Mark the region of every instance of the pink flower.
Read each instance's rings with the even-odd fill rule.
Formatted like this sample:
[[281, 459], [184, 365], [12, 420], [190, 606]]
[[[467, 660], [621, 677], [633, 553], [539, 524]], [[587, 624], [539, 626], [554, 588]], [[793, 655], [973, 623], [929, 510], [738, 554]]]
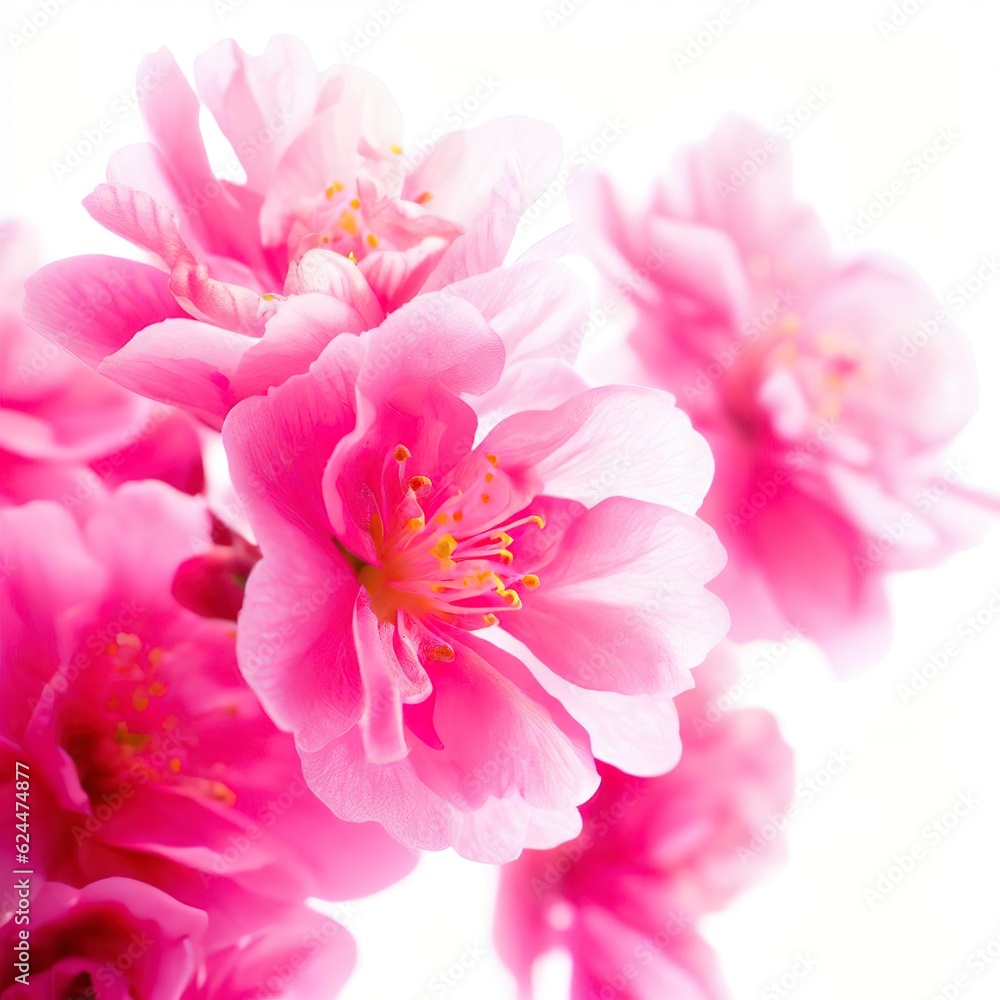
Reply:
[[583, 808], [583, 830], [576, 839], [549, 851], [529, 851], [503, 868], [496, 920], [496, 936], [501, 955], [517, 978], [523, 998], [531, 997], [531, 968], [540, 956], [556, 946], [567, 949], [573, 959], [573, 1000], [609, 995], [629, 1000], [717, 1000], [728, 995], [721, 981], [713, 953], [698, 934], [697, 921], [707, 911], [723, 908], [783, 854], [783, 844], [756, 836], [771, 814], [786, 808], [792, 796], [792, 756], [770, 715], [757, 709], [723, 713], [718, 702], [726, 684], [736, 677], [737, 660], [730, 647], [720, 647], [698, 670], [698, 685], [678, 698], [683, 754], [675, 770], [658, 778], [636, 778], [601, 764], [601, 788]]
[[40, 498], [61, 499], [69, 507], [82, 507], [117, 483], [131, 479], [160, 478], [187, 492], [199, 492], [204, 484], [200, 442], [193, 422], [188, 416], [150, 402], [93, 373], [63, 348], [30, 330], [20, 316], [24, 281], [39, 260], [34, 236], [24, 224], [9, 222], [0, 225], [0, 465], [4, 469], [0, 505]]
[[781, 636], [791, 622], [824, 647], [839, 672], [854, 672], [876, 657], [889, 640], [884, 578], [888, 571], [929, 565], [974, 538], [977, 497], [962, 481], [965, 472], [942, 459], [941, 451], [976, 408], [976, 381], [970, 347], [923, 282], [901, 262], [869, 254], [844, 262], [834, 255], [816, 213], [793, 200], [789, 144], [746, 121], [730, 118], [701, 146], [687, 150], [638, 216], [624, 211], [605, 182], [584, 209], [596, 217], [604, 269], [636, 306], [627, 371], [612, 375], [672, 390], [712, 447], [718, 470], [702, 514], [720, 533], [730, 559], [716, 586], [732, 612], [734, 640]]
[[[44, 996], [50, 1000], [84, 1000], [91, 997], [154, 1000], [258, 1000], [265, 997], [312, 999], [334, 996], [346, 980], [354, 961], [354, 945], [345, 929], [305, 906], [284, 914], [280, 924], [258, 928], [237, 943], [212, 952], [206, 948], [207, 913], [183, 904], [153, 886], [129, 878], [111, 877], [77, 888], [56, 882], [44, 882], [32, 899], [28, 927], [10, 918], [0, 928], [3, 962], [0, 966], [0, 999], [23, 1000]], [[26, 929], [28, 950], [16, 950]]]
[[43, 500], [0, 512], [5, 617], [1, 638], [5, 693], [0, 745], [8, 794], [18, 760], [31, 768], [32, 861], [50, 879], [78, 886], [115, 875], [143, 880], [211, 916], [207, 940], [214, 949], [276, 920], [307, 897], [355, 898], [402, 877], [414, 863], [411, 855], [376, 826], [338, 822], [307, 789], [291, 737], [276, 730], [237, 671], [233, 624], [186, 611], [170, 597], [175, 570], [196, 545], [208, 546], [209, 520], [203, 501], [177, 493], [163, 484], [149, 482], [122, 486], [81, 527], [61, 506]]
[[724, 557], [711, 531], [694, 517], [711, 474], [711, 456], [667, 394], [621, 386], [590, 390], [560, 362], [540, 360], [522, 386], [508, 385], [505, 416], [488, 430], [469, 401], [494, 416], [506, 350], [477, 310], [455, 298], [425, 295], [360, 337], [335, 338], [307, 373], [235, 406], [222, 429], [231, 472], [264, 557], [251, 572], [239, 621], [238, 656], [244, 674], [278, 725], [295, 733], [308, 783], [336, 814], [350, 820], [377, 820], [404, 842], [431, 849], [452, 845], [466, 857], [493, 862], [514, 858], [525, 844], [556, 844], [579, 829], [577, 807], [596, 787], [593, 754], [654, 774], [673, 765], [677, 752], [672, 696], [690, 685], [690, 672], [727, 628], [724, 608], [704, 587]]
[[[64, 338], [79, 356], [126, 387], [188, 408], [217, 423], [235, 402], [305, 370], [334, 335], [365, 331], [413, 297], [490, 271], [502, 265], [523, 208], [539, 195], [559, 164], [560, 145], [554, 129], [528, 119], [509, 118], [454, 133], [404, 156], [400, 113], [381, 83], [357, 68], [341, 66], [318, 73], [303, 43], [281, 35], [258, 57], [247, 56], [233, 41], [223, 41], [196, 61], [197, 91], [235, 151], [221, 178], [213, 172], [199, 130], [200, 101], [167, 50], [144, 61], [139, 72], [142, 111], [151, 142], [119, 150], [109, 165], [109, 180], [84, 201], [95, 219], [155, 257], [159, 267], [95, 255], [63, 260], [44, 269], [30, 281], [26, 314], [35, 327], [53, 339]], [[112, 288], [114, 301], [93, 309]]]
[[55, 882], [46, 883], [31, 902], [28, 960], [21, 969], [15, 947], [25, 927], [10, 919], [0, 929], [4, 955], [0, 967], [0, 997], [4, 1000], [28, 1000], [43, 997], [53, 1000], [74, 1000], [96, 996], [114, 998], [142, 997], [151, 1000], [179, 1000], [193, 981], [208, 917], [205, 913], [184, 905], [154, 887], [126, 878], [107, 878], [78, 889]]

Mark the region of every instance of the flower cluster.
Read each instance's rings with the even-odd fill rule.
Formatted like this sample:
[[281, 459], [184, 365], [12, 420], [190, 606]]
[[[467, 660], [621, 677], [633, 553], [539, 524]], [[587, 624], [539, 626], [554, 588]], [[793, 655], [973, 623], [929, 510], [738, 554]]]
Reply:
[[[936, 304], [915, 276], [891, 260], [836, 261], [813, 214], [791, 200], [786, 149], [745, 122], [728, 122], [633, 216], [603, 181], [579, 205], [582, 224], [511, 257], [517, 223], [558, 171], [562, 152], [554, 128], [516, 117], [445, 135], [418, 164], [406, 159], [401, 114], [379, 81], [352, 67], [317, 70], [302, 42], [279, 36], [257, 57], [225, 41], [196, 60], [193, 88], [165, 49], [143, 63], [141, 110], [150, 141], [119, 150], [85, 209], [144, 258], [91, 255], [54, 261], [27, 277], [35, 252], [29, 228], [10, 222], [0, 232], [1, 386], [2, 783], [20, 824], [0, 853], [24, 878], [2, 903], [0, 997], [180, 999], [333, 996], [352, 971], [351, 933], [307, 902], [353, 900], [404, 878], [422, 848], [503, 865], [497, 945], [528, 997], [535, 958], [559, 945], [574, 957], [573, 996], [721, 998], [725, 991], [697, 918], [726, 904], [773, 855], [745, 847], [791, 794], [791, 753], [765, 711], [714, 711], [740, 652], [718, 645], [730, 626], [740, 642], [780, 634], [791, 620], [846, 670], [874, 659], [887, 624], [881, 582], [887, 570], [928, 564], [959, 544], [950, 510], [982, 504], [961, 482], [892, 550], [872, 549], [883, 526], [940, 472], [940, 451], [969, 416], [974, 382], [962, 336], [946, 322], [920, 356], [893, 362], [895, 342]], [[577, 354], [591, 309], [582, 253], [631, 300], [633, 329], [591, 382]], [[773, 159], [740, 191], [724, 184], [746, 143], [773, 144]], [[220, 176], [198, 125], [206, 108], [233, 150]]]

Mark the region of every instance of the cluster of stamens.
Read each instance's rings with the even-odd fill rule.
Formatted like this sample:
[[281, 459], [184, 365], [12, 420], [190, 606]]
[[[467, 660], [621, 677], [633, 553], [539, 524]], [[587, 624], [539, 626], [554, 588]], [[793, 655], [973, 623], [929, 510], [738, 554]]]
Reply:
[[372, 518], [371, 533], [380, 557], [379, 565], [362, 565], [357, 575], [371, 596], [374, 612], [384, 620], [393, 620], [400, 609], [418, 616], [430, 614], [458, 626], [473, 629], [497, 624], [500, 613], [520, 609], [522, 588], [530, 591], [541, 585], [537, 574], [518, 574], [514, 569], [514, 532], [526, 527], [544, 528], [544, 520], [536, 514], [521, 515], [501, 525], [464, 531], [464, 525], [483, 525], [483, 509], [499, 502], [490, 492], [499, 462], [496, 455], [486, 455], [480, 486], [473, 490], [436, 493], [429, 477], [409, 474], [407, 466], [412, 454], [400, 444], [386, 460], [382, 480], [397, 480], [401, 501], [387, 524], [379, 514]]

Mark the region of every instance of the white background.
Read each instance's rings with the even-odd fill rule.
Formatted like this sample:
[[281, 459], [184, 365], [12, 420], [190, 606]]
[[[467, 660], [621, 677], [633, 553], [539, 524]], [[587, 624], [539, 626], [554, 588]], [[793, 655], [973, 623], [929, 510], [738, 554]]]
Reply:
[[[351, 60], [381, 76], [403, 106], [413, 142], [463, 119], [470, 125], [505, 113], [525, 113], [556, 123], [571, 155], [587, 158], [609, 115], [627, 127], [595, 164], [619, 177], [637, 198], [677, 144], [704, 136], [723, 112], [737, 109], [774, 128], [818, 86], [834, 95], [794, 132], [798, 190], [816, 205], [845, 250], [877, 247], [908, 258], [944, 298], [1000, 248], [999, 4], [992, 0], [907, 0], [896, 31], [878, 24], [893, 15], [893, 0], [732, 0], [728, 3], [565, 0], [560, 23], [556, 0], [393, 0], [398, 13], [363, 49], [353, 43], [360, 26], [388, 2], [349, 3], [344, 0], [64, 0], [57, 15], [24, 46], [9, 39], [42, 2], [4, 0], [0, 20], [5, 77], [15, 88], [2, 138], [13, 146], [2, 158], [2, 215], [24, 215], [40, 223], [49, 255], [126, 251], [85, 216], [79, 201], [99, 180], [111, 149], [142, 138], [138, 114], [116, 117], [140, 56], [166, 43], [189, 72], [194, 56], [227, 34], [257, 53], [271, 34], [286, 31], [306, 37], [319, 64]], [[936, 1000], [948, 996], [985, 1000], [1000, 996], [1000, 962], [977, 975], [966, 960], [991, 941], [1000, 956], [1000, 791], [997, 787], [1000, 630], [990, 621], [967, 643], [958, 630], [971, 613], [991, 620], [990, 593], [1000, 585], [1000, 533], [994, 531], [984, 546], [938, 569], [894, 581], [897, 637], [888, 660], [857, 682], [837, 684], [803, 642], [781, 657], [745, 700], [776, 711], [804, 779], [818, 774], [835, 750], [850, 753], [851, 765], [789, 824], [790, 861], [782, 873], [706, 923], [737, 1000], [793, 996], [802, 1000]], [[439, 977], [468, 947], [488, 946], [493, 871], [444, 854], [426, 858], [412, 880], [349, 909], [347, 920], [361, 945], [361, 966], [345, 997], [392, 1000], [444, 995], [482, 1000], [512, 996], [512, 983], [492, 953], [447, 989]], [[957, 314], [979, 357], [984, 389], [980, 415], [957, 445], [978, 483], [1000, 489], [997, 452], [1000, 288], [988, 285]], [[852, 248], [843, 228], [938, 132], [950, 126], [960, 138]], [[896, 687], [950, 639], [962, 650], [916, 700], [904, 706]], [[868, 906], [863, 891], [917, 844], [925, 846], [925, 858], [877, 906]], [[111, 115], [116, 123], [100, 147], [59, 180], [54, 167], [96, 122]], [[937, 847], [925, 839], [925, 824], [942, 819], [961, 794], [971, 791], [979, 804]], [[674, 56], [723, 9], [730, 22], [682, 72]], [[557, 961], [543, 969], [544, 997], [558, 998], [566, 967]], [[563, 218], [555, 209], [524, 235], [540, 235]], [[811, 956], [807, 975], [794, 974], [799, 954]], [[964, 971], [967, 985], [938, 993]]]

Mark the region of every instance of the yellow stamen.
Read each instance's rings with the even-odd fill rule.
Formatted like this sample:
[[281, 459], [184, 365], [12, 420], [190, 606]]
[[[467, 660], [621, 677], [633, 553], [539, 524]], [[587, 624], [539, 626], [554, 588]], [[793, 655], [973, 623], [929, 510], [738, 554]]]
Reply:
[[495, 476], [491, 473], [487, 473], [484, 478], [487, 483], [493, 481], [494, 477]]
[[538, 576], [534, 574], [527, 574], [522, 577], [522, 583], [530, 590], [536, 589], [540, 584], [540, 580]]
[[540, 529], [544, 529], [546, 524], [545, 519], [538, 515], [531, 515], [528, 520], [536, 524]]
[[377, 236], [373, 233], [369, 233], [366, 238], [367, 244], [373, 248], [378, 246], [379, 241]]
[[442, 512], [435, 516], [434, 523], [442, 526], [448, 524], [448, 515]]
[[491, 540], [504, 546], [508, 546], [513, 543], [513, 538], [507, 533], [502, 531], [491, 536]]
[[354, 198], [350, 200], [349, 204], [352, 209], [356, 210], [360, 209], [361, 204], [359, 198]]
[[490, 495], [485, 493], [481, 494], [481, 500], [484, 504], [488, 504], [490, 501]]
[[492, 466], [496, 467], [498, 464], [498, 457], [494, 454], [487, 454], [486, 459]]
[[403, 152], [403, 147], [397, 144], [393, 144], [390, 148], [393, 153], [400, 156]]
[[272, 293], [267, 293], [262, 296], [262, 300], [269, 302], [275, 301], [276, 295]]
[[358, 231], [357, 223], [353, 215], [345, 209], [337, 222], [342, 229], [350, 235], [357, 235]]
[[422, 489], [426, 489], [432, 485], [432, 482], [427, 476], [417, 475], [410, 478], [408, 485], [410, 489], [416, 492]]
[[357, 264], [357, 259], [353, 251], [350, 251], [348, 256], [349, 258], [353, 263]]
[[453, 661], [455, 657], [454, 650], [450, 647], [446, 645], [431, 646], [427, 651], [427, 656], [431, 659], [436, 661], [449, 662]]
[[498, 623], [499, 619], [494, 613], [488, 613], [483, 616], [483, 620], [484, 626], [490, 626], [494, 625]]
[[516, 591], [506, 589], [500, 592], [500, 596], [506, 604], [516, 609], [521, 608], [521, 601], [519, 596]]
[[463, 511], [457, 511], [452, 515], [455, 522], [460, 522], [463, 518]]
[[502, 563], [508, 566], [512, 565], [514, 558], [512, 553], [508, 549], [503, 549], [499, 551], [498, 555]]
[[398, 445], [394, 452], [394, 457], [396, 461], [401, 462], [411, 458], [411, 452], [403, 445]]
[[429, 191], [424, 191], [415, 199], [416, 203], [423, 205], [432, 200], [433, 196]]
[[414, 532], [421, 531], [425, 528], [425, 520], [423, 516], [420, 517], [412, 518], [407, 521], [405, 526], [406, 530]]
[[455, 538], [449, 534], [445, 534], [431, 547], [431, 554], [443, 562], [449, 561], [458, 544]]

